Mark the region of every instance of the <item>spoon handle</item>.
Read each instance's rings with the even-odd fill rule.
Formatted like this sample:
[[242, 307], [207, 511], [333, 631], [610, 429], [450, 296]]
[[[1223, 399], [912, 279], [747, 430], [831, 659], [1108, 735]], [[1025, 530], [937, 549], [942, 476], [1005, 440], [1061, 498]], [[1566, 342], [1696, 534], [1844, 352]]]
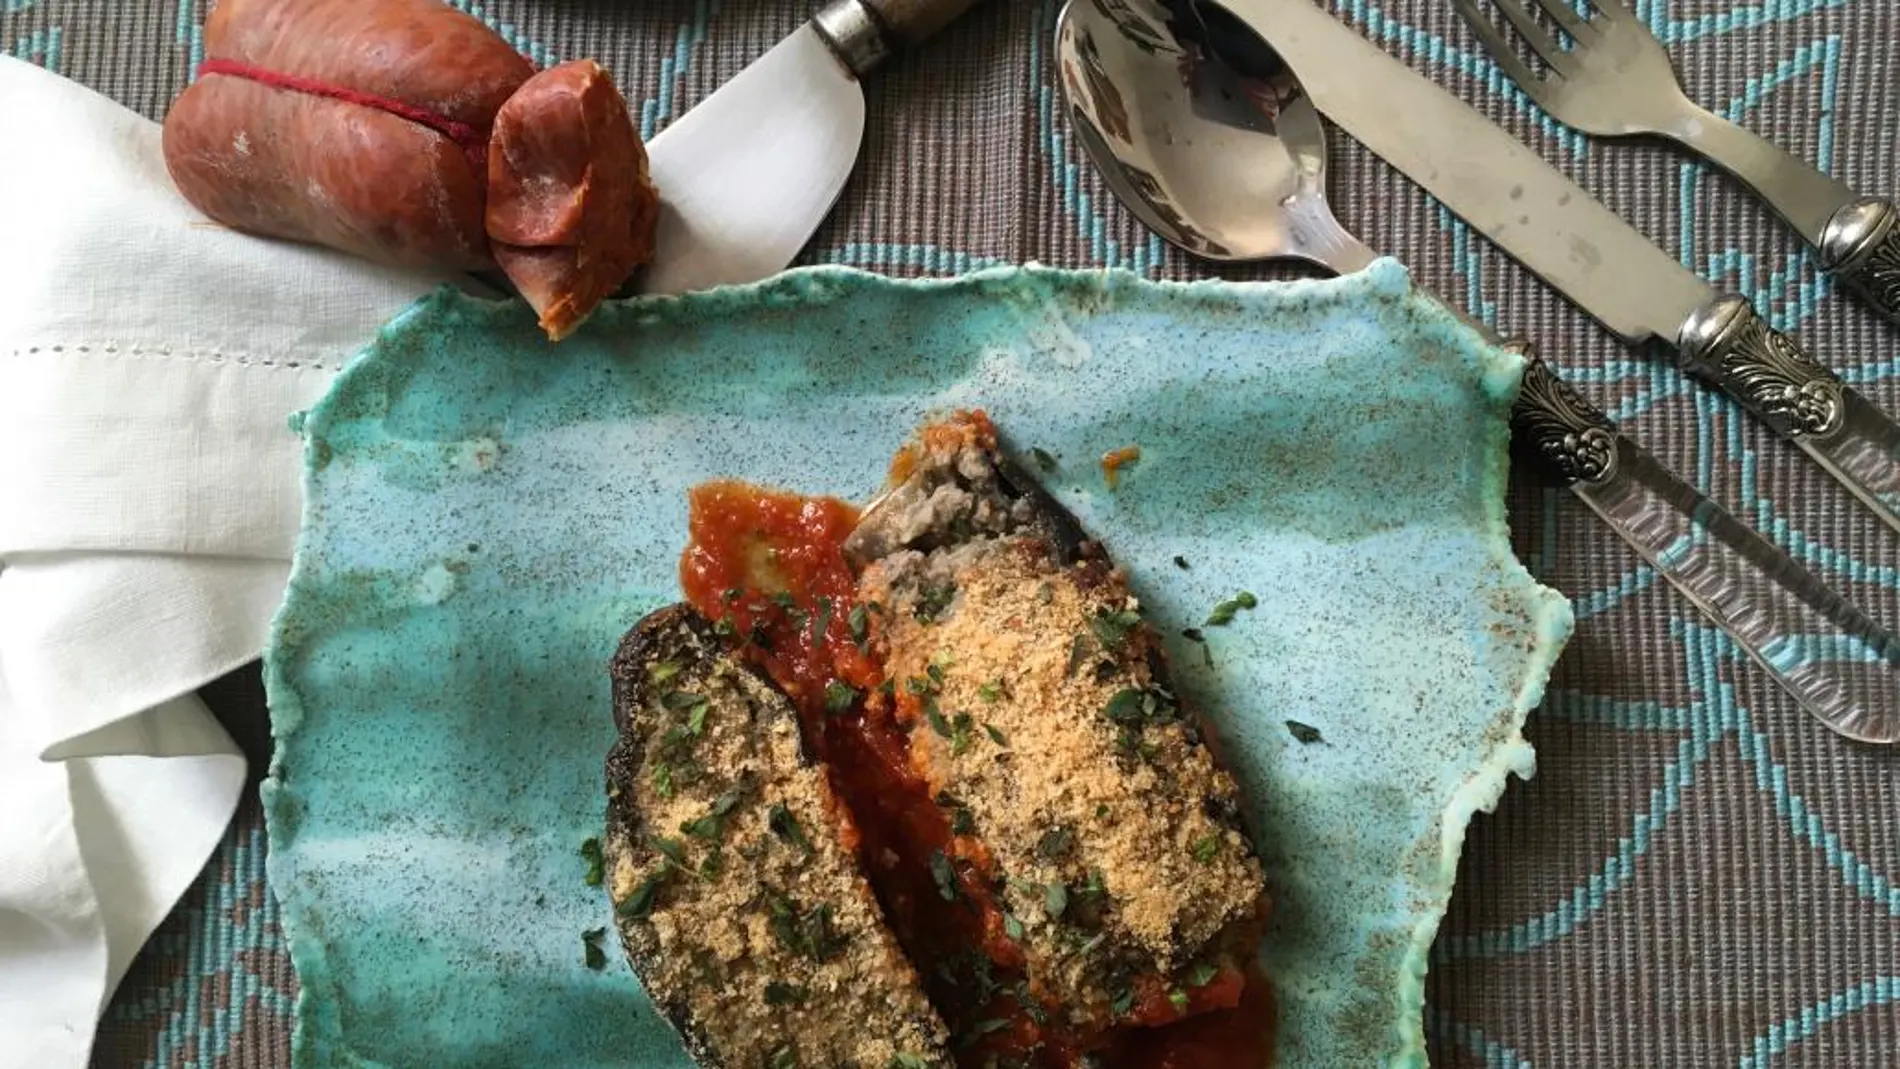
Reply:
[[1833, 731], [1860, 742], [1900, 742], [1900, 640], [1771, 543], [1667, 469], [1544, 364], [1527, 342], [1505, 343], [1529, 361], [1512, 421], [1515, 439], [1539, 458], [1662, 575], [1703, 611], [1811, 714]]

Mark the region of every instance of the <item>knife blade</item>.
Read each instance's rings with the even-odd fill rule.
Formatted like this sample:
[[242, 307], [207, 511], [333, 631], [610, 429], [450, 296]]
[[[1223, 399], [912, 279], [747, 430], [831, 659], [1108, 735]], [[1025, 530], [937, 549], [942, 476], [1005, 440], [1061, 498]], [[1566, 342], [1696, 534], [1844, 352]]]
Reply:
[[806, 23], [665, 129], [649, 144], [650, 175], [662, 199], [655, 240], [655, 258], [635, 282], [641, 293], [669, 294], [763, 279], [790, 264], [835, 203], [856, 162], [866, 124], [862, 79], [904, 46], [915, 45], [971, 7], [976, 0], [832, 0]]
[[1726, 391], [1746, 409], [1806, 453], [1886, 523], [1900, 531], [1900, 426], [1805, 353], [1793, 339], [1771, 328], [1744, 299], [1715, 290], [1506, 131], [1308, 0], [1221, 0], [1224, 7], [1270, 44], [1298, 78], [1320, 112], [1422, 187], [1526, 267], [1630, 344], [1657, 338], [1673, 347], [1685, 371]]

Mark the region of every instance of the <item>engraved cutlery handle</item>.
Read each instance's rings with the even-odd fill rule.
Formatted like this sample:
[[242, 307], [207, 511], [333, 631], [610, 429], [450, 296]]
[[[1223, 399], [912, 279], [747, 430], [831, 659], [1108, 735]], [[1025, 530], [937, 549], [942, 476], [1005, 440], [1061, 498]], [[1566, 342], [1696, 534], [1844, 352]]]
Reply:
[[1583, 501], [1738, 644], [1808, 712], [1833, 731], [1860, 742], [1900, 742], [1900, 638], [1872, 620], [1786, 554], [1661, 465], [1537, 358], [1528, 342], [1506, 343], [1529, 360], [1512, 421], [1515, 440], [1545, 462]]
[[1792, 339], [1768, 326], [1745, 299], [1724, 295], [1693, 314], [1681, 331], [1679, 353], [1687, 371], [1718, 386], [1816, 461], [1886, 523], [1900, 531], [1900, 426], [1807, 354]]
[[1877, 198], [1863, 198], [1840, 209], [1827, 224], [1820, 247], [1822, 267], [1883, 315], [1900, 323], [1900, 207]]

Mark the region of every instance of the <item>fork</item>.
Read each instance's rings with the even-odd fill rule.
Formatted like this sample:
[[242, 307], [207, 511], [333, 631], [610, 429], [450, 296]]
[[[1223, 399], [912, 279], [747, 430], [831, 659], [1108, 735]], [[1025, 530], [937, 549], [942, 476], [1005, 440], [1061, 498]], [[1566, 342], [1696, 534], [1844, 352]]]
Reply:
[[1887, 317], [1900, 322], [1900, 210], [1891, 201], [1857, 195], [1851, 188], [1752, 132], [1693, 103], [1683, 91], [1664, 48], [1634, 12], [1618, 0], [1586, 0], [1594, 11], [1584, 16], [1566, 0], [1535, 0], [1573, 44], [1567, 49], [1535, 19], [1525, 0], [1491, 0], [1548, 71], [1541, 76], [1520, 58], [1499, 26], [1480, 12], [1474, 0], [1452, 2], [1503, 72], [1552, 117], [1584, 133], [1609, 137], [1650, 134], [1672, 139], [1720, 166], [1752, 190], [1819, 252], [1821, 266]]

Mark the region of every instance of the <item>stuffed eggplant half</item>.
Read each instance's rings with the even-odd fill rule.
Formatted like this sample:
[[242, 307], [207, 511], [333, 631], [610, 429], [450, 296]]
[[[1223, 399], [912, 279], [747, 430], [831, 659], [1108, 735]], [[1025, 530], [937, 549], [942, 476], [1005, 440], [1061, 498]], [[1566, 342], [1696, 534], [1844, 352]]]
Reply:
[[[980, 413], [961, 413], [926, 426], [896, 455], [885, 491], [866, 508], [724, 482], [695, 487], [682, 578], [688, 602], [640, 623], [612, 667], [622, 738], [609, 763], [609, 855], [619, 926], [636, 970], [705, 1065], [771, 1065], [774, 1051], [792, 1051], [802, 1065], [1169, 1068], [1265, 1065], [1271, 1014], [1265, 982], [1252, 967], [1267, 908], [1262, 873], [1244, 822], [1238, 785], [1219, 762], [1209, 727], [1174, 691], [1161, 641], [1105, 550], [1002, 449], [995, 427]], [[796, 820], [805, 848], [783, 841], [781, 812]], [[811, 993], [789, 1013], [786, 986]], [[804, 932], [836, 956], [812, 956]]]

